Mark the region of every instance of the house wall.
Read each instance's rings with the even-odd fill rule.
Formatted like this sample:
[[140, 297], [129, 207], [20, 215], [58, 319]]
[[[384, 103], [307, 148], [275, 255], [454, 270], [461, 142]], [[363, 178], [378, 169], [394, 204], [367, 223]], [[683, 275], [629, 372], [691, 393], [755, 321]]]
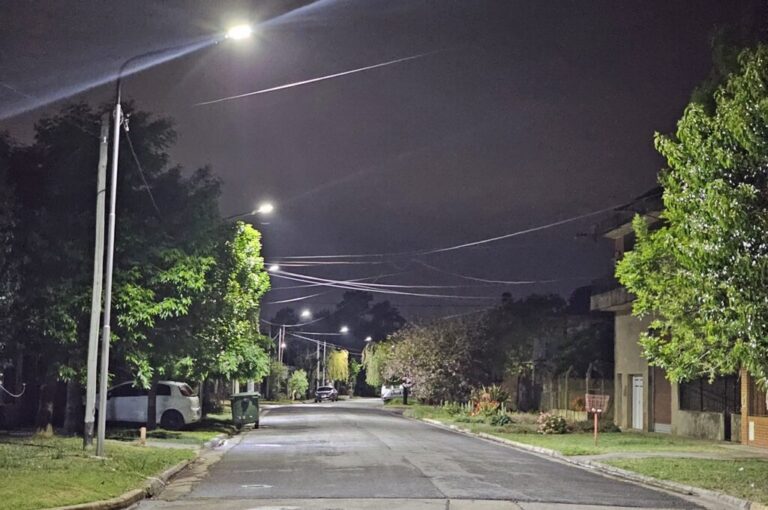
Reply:
[[630, 309], [615, 313], [615, 381], [614, 404], [614, 421], [621, 429], [630, 429], [632, 422], [632, 375], [643, 375], [644, 383], [644, 430], [648, 430], [648, 412], [651, 393], [648, 382], [648, 366], [646, 361], [642, 356], [641, 348], [638, 342], [641, 333], [647, 329], [650, 319], [639, 319], [631, 315]]
[[724, 420], [725, 415], [723, 413], [690, 411], [678, 410], [672, 413], [672, 433], [676, 435], [680, 435], [712, 440], [724, 441], [724, 433], [725, 429]]

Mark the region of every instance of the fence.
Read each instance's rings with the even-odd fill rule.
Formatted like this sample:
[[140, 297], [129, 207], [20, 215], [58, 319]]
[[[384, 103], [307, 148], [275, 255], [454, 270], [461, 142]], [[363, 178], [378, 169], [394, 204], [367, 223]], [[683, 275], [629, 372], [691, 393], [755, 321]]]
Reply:
[[[540, 410], [560, 415], [568, 419], [578, 421], [587, 419], [585, 396], [588, 393], [613, 395], [614, 388], [613, 379], [601, 379], [581, 377], [576, 377], [571, 373], [567, 373], [543, 378], [540, 403]], [[612, 417], [613, 413], [613, 406], [612, 401], [603, 416]]]

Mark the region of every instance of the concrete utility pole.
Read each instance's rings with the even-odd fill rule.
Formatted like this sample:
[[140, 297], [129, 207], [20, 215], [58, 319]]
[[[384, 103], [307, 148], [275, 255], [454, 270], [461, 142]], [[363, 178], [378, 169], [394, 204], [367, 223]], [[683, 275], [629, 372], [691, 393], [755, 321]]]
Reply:
[[100, 147], [98, 167], [97, 171], [95, 237], [92, 301], [87, 361], [86, 404], [85, 410], [83, 444], [84, 449], [90, 449], [93, 445], [98, 351], [98, 342], [101, 311], [104, 248], [104, 223], [106, 184], [106, 170], [108, 158], [109, 114], [105, 113], [101, 118]]
[[316, 390], [320, 385], [320, 347], [319, 342], [316, 342]]
[[112, 152], [110, 184], [110, 204], [108, 224], [109, 224], [105, 282], [104, 317], [102, 332], [101, 361], [101, 370], [99, 384], [99, 407], [100, 411], [98, 415], [96, 456], [104, 456], [104, 445], [106, 426], [109, 355], [111, 332], [112, 279], [114, 266], [115, 225], [117, 190], [117, 182], [119, 151], [119, 142], [120, 128], [122, 124], [122, 110], [120, 102], [120, 80], [118, 76], [116, 100], [113, 118]]
[[326, 377], [327, 361], [326, 352], [327, 342], [323, 340], [323, 386], [327, 385], [326, 384]]

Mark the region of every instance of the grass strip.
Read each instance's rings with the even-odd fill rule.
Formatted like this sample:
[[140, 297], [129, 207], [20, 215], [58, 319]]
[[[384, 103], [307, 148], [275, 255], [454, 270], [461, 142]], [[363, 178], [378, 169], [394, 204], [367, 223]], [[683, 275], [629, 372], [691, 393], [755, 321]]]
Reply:
[[82, 451], [82, 438], [53, 438], [4, 439], [0, 444], [0, 506], [17, 510], [30, 510], [90, 502], [116, 497], [132, 489], [139, 488], [148, 477], [157, 475], [180, 462], [195, 457], [195, 452], [188, 449], [153, 448], [131, 445], [107, 440], [105, 447], [106, 459], [98, 459]]

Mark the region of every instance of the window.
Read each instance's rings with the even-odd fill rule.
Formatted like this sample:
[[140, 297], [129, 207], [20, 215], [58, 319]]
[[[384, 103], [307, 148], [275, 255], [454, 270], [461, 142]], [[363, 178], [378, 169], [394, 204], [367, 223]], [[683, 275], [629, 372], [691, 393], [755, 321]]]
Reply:
[[737, 376], [718, 377], [711, 383], [705, 378], [701, 378], [679, 384], [679, 391], [680, 409], [690, 411], [727, 413], [740, 414], [740, 382]]
[[169, 385], [163, 384], [158, 384], [156, 394], [158, 396], [170, 396], [171, 394], [171, 389]]
[[113, 390], [109, 392], [109, 397], [130, 397], [147, 396], [148, 392], [148, 389], [139, 388], [132, 384], [124, 384], [114, 388]]
[[183, 384], [178, 387], [180, 392], [182, 396], [186, 397], [190, 397], [195, 396], [195, 394], [193, 390], [187, 384]]
[[749, 377], [749, 416], [768, 416], [768, 395], [765, 390], [761, 390], [757, 385], [753, 378]]

